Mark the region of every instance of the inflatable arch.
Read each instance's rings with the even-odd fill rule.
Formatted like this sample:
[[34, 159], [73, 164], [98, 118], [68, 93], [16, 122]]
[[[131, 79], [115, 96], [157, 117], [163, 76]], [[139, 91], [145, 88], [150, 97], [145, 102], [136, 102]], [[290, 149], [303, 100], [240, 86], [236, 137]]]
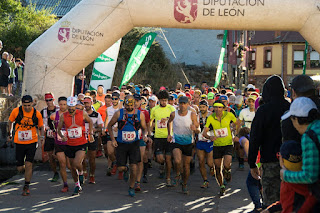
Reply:
[[30, 45], [26, 52], [26, 63], [23, 90], [25, 94], [36, 95], [51, 91], [55, 94], [68, 96], [72, 94], [73, 77], [84, 67], [90, 64], [93, 60], [134, 27], [154, 27], [177, 28], [234, 30], [270, 30], [297, 31], [320, 53], [320, 0], [82, 0], [78, 5]]

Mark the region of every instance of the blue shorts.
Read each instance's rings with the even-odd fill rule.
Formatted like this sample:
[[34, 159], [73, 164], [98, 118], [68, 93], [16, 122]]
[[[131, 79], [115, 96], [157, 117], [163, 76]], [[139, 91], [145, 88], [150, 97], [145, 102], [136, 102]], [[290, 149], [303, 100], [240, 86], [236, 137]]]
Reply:
[[143, 139], [140, 139], [140, 147], [146, 146], [146, 144]]
[[196, 148], [200, 150], [204, 150], [205, 152], [210, 153], [213, 149], [213, 142], [208, 142], [198, 141], [196, 144]]

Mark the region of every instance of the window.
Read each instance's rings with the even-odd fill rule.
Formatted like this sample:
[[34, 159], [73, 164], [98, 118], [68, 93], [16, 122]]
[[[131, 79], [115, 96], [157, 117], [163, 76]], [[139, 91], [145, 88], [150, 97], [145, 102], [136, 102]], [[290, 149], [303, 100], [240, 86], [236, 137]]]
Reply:
[[310, 54], [310, 67], [313, 68], [320, 68], [320, 66], [319, 59], [320, 61], [319, 53], [315, 51], [312, 51]]
[[271, 68], [272, 66], [272, 50], [270, 49], [266, 49], [265, 51], [264, 60], [265, 58], [264, 63], [264, 68]]
[[254, 49], [249, 53], [251, 53], [251, 57], [249, 59], [249, 68], [255, 70], [256, 68], [256, 50]]
[[294, 68], [303, 68], [304, 55], [304, 51], [294, 51]]

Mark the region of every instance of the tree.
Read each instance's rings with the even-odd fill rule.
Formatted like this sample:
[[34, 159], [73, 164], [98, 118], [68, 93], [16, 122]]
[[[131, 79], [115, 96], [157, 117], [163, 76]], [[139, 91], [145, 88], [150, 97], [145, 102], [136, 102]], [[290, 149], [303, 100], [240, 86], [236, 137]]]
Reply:
[[25, 50], [32, 42], [57, 21], [57, 17], [51, 14], [53, 8], [36, 10], [36, 5], [32, 3], [26, 6], [22, 6], [21, 2], [17, 0], [0, 0], [0, 38], [3, 43], [3, 50], [13, 54], [16, 58], [19, 57], [24, 59]]

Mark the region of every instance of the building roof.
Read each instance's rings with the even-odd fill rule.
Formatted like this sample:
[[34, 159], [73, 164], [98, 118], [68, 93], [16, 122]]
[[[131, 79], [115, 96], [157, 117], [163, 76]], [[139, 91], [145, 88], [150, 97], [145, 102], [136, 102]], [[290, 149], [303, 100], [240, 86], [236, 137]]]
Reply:
[[[36, 4], [36, 9], [49, 8], [54, 8], [52, 12], [52, 14], [54, 14], [59, 17], [61, 17], [68, 13], [74, 6], [78, 4], [81, 0], [58, 0], [60, 1], [54, 0], [31, 0], [32, 3]], [[31, 1], [27, 0], [24, 0], [24, 3], [28, 3]]]
[[275, 31], [256, 31], [254, 36], [251, 41], [251, 45], [273, 44], [276, 43], [305, 43], [305, 39], [297, 32], [287, 31], [283, 31], [279, 32]]

